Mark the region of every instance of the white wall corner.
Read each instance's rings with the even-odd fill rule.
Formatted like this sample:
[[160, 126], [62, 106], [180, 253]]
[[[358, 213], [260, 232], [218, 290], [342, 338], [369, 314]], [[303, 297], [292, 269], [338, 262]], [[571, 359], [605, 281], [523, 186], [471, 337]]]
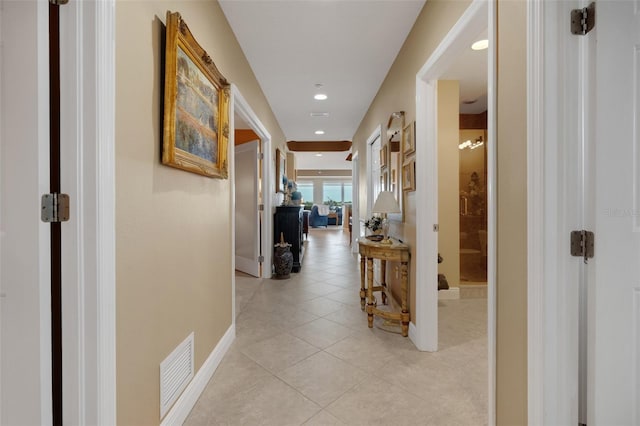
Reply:
[[182, 425], [188, 416], [216, 370], [235, 339], [235, 325], [232, 324], [205, 361], [192, 380], [174, 405], [161, 422], [160, 426]]

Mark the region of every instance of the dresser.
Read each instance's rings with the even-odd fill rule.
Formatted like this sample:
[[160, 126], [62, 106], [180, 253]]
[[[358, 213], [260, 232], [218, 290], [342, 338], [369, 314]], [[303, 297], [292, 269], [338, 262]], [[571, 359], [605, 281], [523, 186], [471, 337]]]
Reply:
[[274, 245], [280, 241], [280, 234], [283, 233], [284, 241], [292, 245], [291, 250], [293, 257], [293, 263], [292, 272], [299, 272], [301, 268], [302, 260], [304, 254], [303, 235], [303, 208], [300, 206], [278, 206], [274, 215]]

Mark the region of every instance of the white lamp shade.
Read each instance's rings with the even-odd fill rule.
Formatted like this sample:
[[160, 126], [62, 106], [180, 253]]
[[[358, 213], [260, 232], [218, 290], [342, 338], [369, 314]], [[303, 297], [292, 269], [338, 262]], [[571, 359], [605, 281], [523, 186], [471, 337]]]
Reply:
[[383, 191], [379, 193], [372, 210], [373, 213], [400, 213], [401, 211], [399, 206], [395, 198], [393, 193], [390, 191]]

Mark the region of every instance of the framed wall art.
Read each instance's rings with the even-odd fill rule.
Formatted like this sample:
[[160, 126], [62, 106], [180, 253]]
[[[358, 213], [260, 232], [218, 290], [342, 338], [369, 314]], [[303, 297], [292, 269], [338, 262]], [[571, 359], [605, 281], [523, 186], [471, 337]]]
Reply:
[[381, 148], [379, 152], [380, 152], [380, 167], [382, 168], [387, 167], [388, 163], [387, 158], [388, 160], [388, 144], [384, 144]]
[[229, 132], [229, 111], [230, 85], [218, 70], [209, 55], [197, 42], [179, 13], [172, 13], [168, 10], [166, 22], [164, 109], [162, 160], [163, 164], [206, 176], [225, 179], [228, 177], [227, 155]]
[[411, 160], [403, 166], [402, 171], [402, 185], [403, 191], [409, 192], [410, 191], [415, 191], [415, 160]]
[[402, 135], [402, 149], [401, 147], [402, 152], [405, 157], [414, 153], [415, 151], [415, 120], [406, 126], [403, 130]]

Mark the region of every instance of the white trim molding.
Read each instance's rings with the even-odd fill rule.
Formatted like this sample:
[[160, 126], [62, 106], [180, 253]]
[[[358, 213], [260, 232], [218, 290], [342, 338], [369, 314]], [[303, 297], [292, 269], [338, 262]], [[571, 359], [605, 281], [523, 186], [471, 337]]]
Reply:
[[164, 418], [160, 424], [162, 426], [170, 426], [183, 424], [199, 398], [211, 378], [229, 349], [235, 338], [235, 325], [232, 324], [210, 354], [207, 359], [200, 368], [193, 379], [189, 384], [171, 409]]
[[371, 217], [374, 202], [372, 194], [373, 188], [372, 175], [372, 151], [371, 146], [378, 138], [382, 138], [382, 124], [379, 124], [374, 130], [366, 140], [366, 173], [367, 203], [366, 218]]
[[544, 197], [544, 118], [543, 110], [544, 90], [544, 33], [543, 16], [544, 2], [540, 0], [531, 0], [526, 3], [528, 7], [527, 48], [527, 156], [527, 218], [527, 250], [528, 260], [527, 264], [528, 282], [527, 286], [528, 372], [528, 423], [532, 425], [545, 425], [544, 416], [544, 297], [544, 214], [545, 210]]
[[[236, 85], [231, 84], [231, 110], [232, 114], [238, 114], [258, 136], [261, 140], [263, 157], [262, 164], [262, 201], [264, 205], [263, 217], [262, 236], [262, 253], [264, 257], [262, 272], [262, 278], [271, 278], [272, 251], [273, 231], [273, 217], [272, 213], [273, 203], [273, 195], [275, 192], [275, 182], [272, 177], [271, 154], [272, 139], [270, 134], [257, 116]], [[236, 272], [232, 271], [234, 277]], [[233, 200], [231, 204], [235, 206]]]
[[72, 196], [72, 221], [63, 227], [63, 278], [66, 283], [62, 302], [66, 304], [65, 319], [64, 346], [69, 349], [65, 358], [65, 421], [79, 424], [116, 424], [116, 369], [115, 188], [115, 0], [96, 0], [81, 2], [72, 2], [60, 8], [61, 67], [61, 138], [62, 168], [61, 178], [64, 190]]

